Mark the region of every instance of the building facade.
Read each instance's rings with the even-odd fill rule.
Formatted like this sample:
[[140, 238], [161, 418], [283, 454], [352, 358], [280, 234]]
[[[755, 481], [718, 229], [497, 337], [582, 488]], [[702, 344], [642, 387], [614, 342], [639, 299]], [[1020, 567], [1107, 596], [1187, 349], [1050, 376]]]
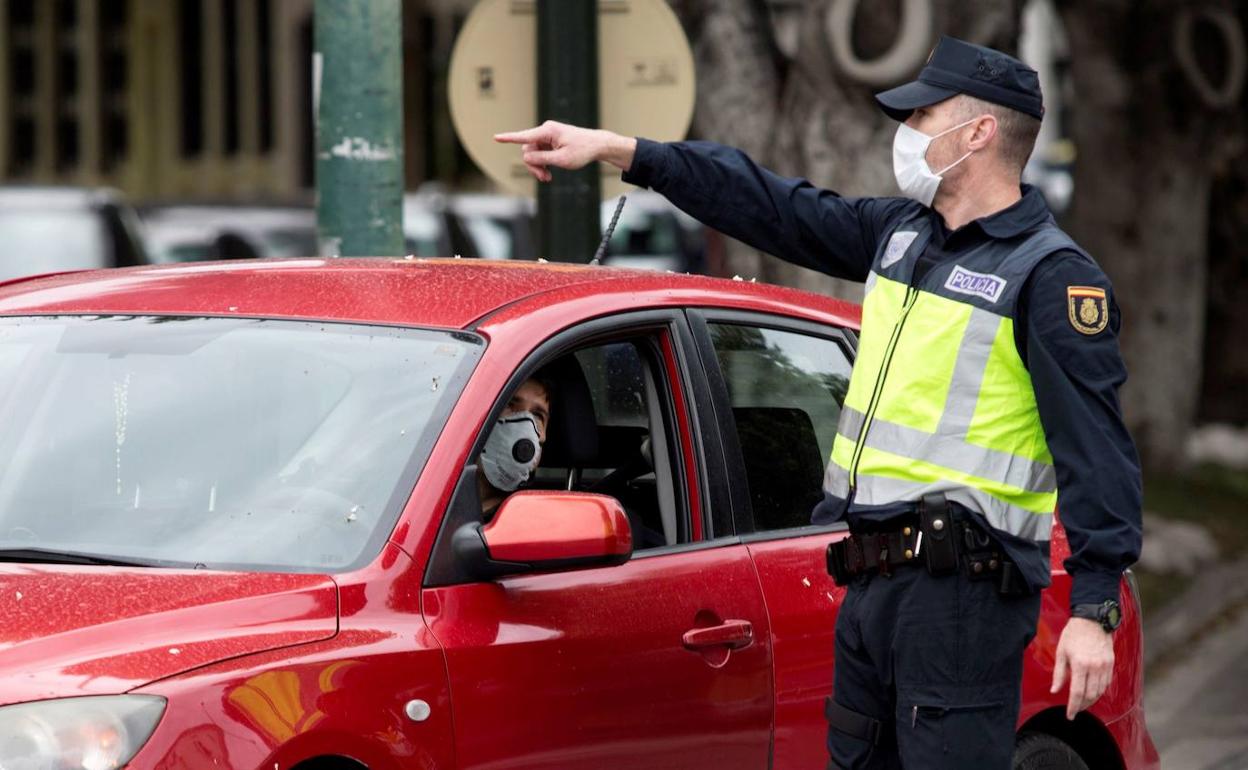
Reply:
[[[120, 189], [135, 199], [308, 200], [314, 185], [315, 132], [312, 111], [313, 0], [0, 0], [0, 182], [108, 186]], [[404, 61], [407, 182], [410, 188], [431, 177], [454, 183], [473, 171], [454, 137], [446, 110], [445, 79], [453, 38], [472, 4], [468, 2], [404, 2]]]

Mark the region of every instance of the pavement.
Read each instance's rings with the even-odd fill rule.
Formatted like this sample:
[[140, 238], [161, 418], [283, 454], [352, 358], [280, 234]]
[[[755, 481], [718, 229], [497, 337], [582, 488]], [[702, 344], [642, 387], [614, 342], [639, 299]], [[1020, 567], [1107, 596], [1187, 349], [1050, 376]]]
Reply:
[[1196, 636], [1178, 648], [1166, 652], [1164, 661], [1154, 681], [1146, 680], [1145, 704], [1148, 728], [1161, 756], [1163, 770], [1248, 770], [1248, 603], [1237, 602], [1206, 623]]
[[1240, 607], [1248, 605], [1248, 558], [1242, 558], [1237, 561], [1208, 567], [1195, 579], [1182, 595], [1170, 601], [1156, 612], [1147, 607], [1143, 608], [1145, 646], [1144, 654], [1145, 662], [1150, 668], [1160, 664], [1163, 669], [1172, 661], [1189, 658], [1195, 641], [1203, 639], [1208, 632], [1215, 632], [1228, 613]]

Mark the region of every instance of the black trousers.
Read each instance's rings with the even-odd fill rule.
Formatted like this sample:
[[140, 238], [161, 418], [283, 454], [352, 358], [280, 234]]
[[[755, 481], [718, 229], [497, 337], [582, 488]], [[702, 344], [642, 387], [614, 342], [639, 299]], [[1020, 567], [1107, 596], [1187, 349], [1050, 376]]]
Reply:
[[850, 585], [838, 616], [835, 637], [834, 700], [842, 707], [883, 722], [878, 742], [828, 728], [829, 767], [844, 770], [943, 769], [1010, 770], [1020, 701], [1023, 652], [1035, 633], [1039, 615], [1040, 596], [1000, 597], [993, 581], [971, 581], [962, 573], [934, 578], [919, 566], [898, 569], [891, 577], [861, 576]]

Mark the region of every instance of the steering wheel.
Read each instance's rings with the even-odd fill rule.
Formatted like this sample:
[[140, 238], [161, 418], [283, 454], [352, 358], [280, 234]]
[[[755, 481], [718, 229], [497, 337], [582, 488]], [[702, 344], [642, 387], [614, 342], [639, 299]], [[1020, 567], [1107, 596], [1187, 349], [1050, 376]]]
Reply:
[[[585, 491], [602, 494], [610, 494], [618, 499], [621, 495], [611, 493], [626, 486], [629, 482], [654, 470], [651, 450], [650, 437], [646, 436], [638, 447], [635, 453], [620, 466], [591, 486]], [[643, 548], [668, 544], [663, 534], [648, 527], [638, 513], [626, 507], [626, 513], [629, 517], [630, 525], [633, 529], [634, 541]]]
[[651, 450], [650, 438], [647, 434], [634, 453], [621, 465], [589, 487], [586, 491], [596, 493], [605, 493], [604, 491], [621, 487], [634, 479], [653, 471], [653, 460]]

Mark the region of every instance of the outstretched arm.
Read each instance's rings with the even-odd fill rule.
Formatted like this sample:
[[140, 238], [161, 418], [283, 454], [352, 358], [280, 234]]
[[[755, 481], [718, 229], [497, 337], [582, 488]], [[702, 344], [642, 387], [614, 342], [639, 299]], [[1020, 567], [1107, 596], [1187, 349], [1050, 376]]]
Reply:
[[682, 210], [711, 227], [790, 262], [839, 277], [860, 281], [866, 279], [877, 245], [891, 223], [911, 204], [903, 199], [875, 198], [846, 199], [831, 191], [816, 188], [806, 180], [783, 177], [761, 167], [739, 150], [708, 142], [659, 143], [549, 121], [533, 129], [496, 135], [496, 141], [522, 144], [524, 163], [539, 181], [550, 181], [550, 168], [577, 169], [596, 161], [608, 162], [624, 171], [624, 181], [658, 191]]

